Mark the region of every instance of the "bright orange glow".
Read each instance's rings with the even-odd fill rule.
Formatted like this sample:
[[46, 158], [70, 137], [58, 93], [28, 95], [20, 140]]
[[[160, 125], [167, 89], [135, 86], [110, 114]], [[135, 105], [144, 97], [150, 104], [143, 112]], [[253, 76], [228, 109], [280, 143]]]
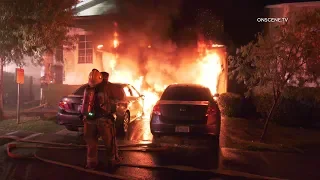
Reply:
[[[134, 67], [133, 69], [129, 63], [123, 67], [119, 68], [117, 66], [119, 61], [117, 57], [116, 57], [108, 62], [112, 70], [110, 77], [110, 82], [128, 83], [134, 86], [141, 94], [145, 96], [144, 101], [144, 113], [146, 117], [150, 116], [153, 107], [160, 97], [160, 95], [169, 84], [178, 83], [186, 83], [186, 81], [181, 80], [181, 82], [173, 82], [163, 77], [152, 76], [155, 80], [153, 81], [159, 83], [149, 84], [152, 87], [144, 88], [142, 86], [144, 82], [147, 82], [147, 77], [137, 74], [137, 71]], [[199, 44], [199, 58], [190, 65], [192, 67], [186, 66], [179, 70], [188, 73], [181, 73], [184, 75], [190, 76], [187, 83], [201, 84], [208, 87], [213, 95], [217, 93], [218, 78], [222, 71], [221, 62], [221, 58], [217, 51], [207, 49], [207, 46], [204, 44]]]
[[212, 47], [224, 47], [224, 45], [216, 44], [212, 44]]
[[222, 69], [219, 56], [216, 52], [212, 52], [206, 51], [204, 58], [200, 59], [200, 61], [198, 63], [198, 68], [200, 68], [202, 70], [196, 81], [199, 85], [200, 84], [207, 86], [211, 91], [211, 92], [213, 95], [217, 93], [217, 89], [218, 81], [219, 76], [222, 70]]
[[99, 49], [103, 48], [103, 47], [102, 43], [101, 45], [98, 45], [97, 48]]
[[117, 48], [119, 44], [118, 40], [115, 39], [113, 42], [114, 49], [115, 48]]

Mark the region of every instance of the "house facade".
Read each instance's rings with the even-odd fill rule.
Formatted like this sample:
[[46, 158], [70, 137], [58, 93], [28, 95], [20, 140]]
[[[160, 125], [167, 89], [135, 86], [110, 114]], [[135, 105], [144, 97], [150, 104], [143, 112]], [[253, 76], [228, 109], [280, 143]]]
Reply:
[[44, 54], [44, 64], [41, 70], [42, 83], [52, 83], [61, 84], [78, 85], [86, 83], [89, 72], [94, 68], [100, 71], [110, 71], [109, 65], [111, 60], [114, 58], [111, 48], [101, 48], [101, 46], [106, 46], [112, 43], [111, 37], [115, 31], [114, 25], [115, 15], [117, 11], [115, 2], [110, 0], [87, 0], [81, 1], [74, 7], [75, 18], [75, 25], [69, 32], [70, 35], [75, 35], [79, 38], [71, 50], [67, 49], [63, 47], [57, 48], [53, 54]]
[[[265, 10], [267, 17], [278, 18], [288, 18], [290, 12], [308, 9], [311, 9], [309, 10], [320, 8], [320, 1], [316, 1], [312, 2], [306, 2], [288, 3], [272, 5], [269, 5], [265, 7]], [[275, 29], [276, 26], [280, 24], [276, 23], [266, 23], [265, 30], [266, 33], [272, 34]], [[306, 83], [305, 86], [308, 87], [315, 87], [317, 86], [316, 83]], [[291, 16], [289, 20], [290, 21], [294, 21], [294, 18], [293, 20]]]
[[[288, 18], [289, 13], [293, 11], [298, 11], [304, 9], [311, 9], [320, 8], [320, 1], [316, 1], [312, 2], [305, 2], [289, 3], [277, 4], [273, 5], [269, 5], [265, 7], [265, 13], [267, 17], [278, 18]], [[265, 30], [267, 33], [271, 33], [278, 24], [279, 23], [266, 23]], [[289, 21], [294, 21], [294, 19], [289, 19]]]
[[114, 58], [112, 53], [102, 50], [98, 49], [93, 37], [92, 32], [79, 28], [73, 28], [70, 32], [70, 34], [77, 35], [79, 40], [75, 45], [72, 50], [63, 49], [57, 49], [54, 54], [46, 54], [44, 57], [44, 65], [42, 71], [46, 82], [61, 84], [78, 85], [86, 83], [89, 72], [94, 68], [100, 71], [110, 71], [109, 65], [111, 60]]

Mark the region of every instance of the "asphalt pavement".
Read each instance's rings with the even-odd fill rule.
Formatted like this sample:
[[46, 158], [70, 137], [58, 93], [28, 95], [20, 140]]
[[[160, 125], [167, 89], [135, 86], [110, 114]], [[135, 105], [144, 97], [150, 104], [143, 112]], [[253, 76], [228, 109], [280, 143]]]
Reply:
[[[128, 151], [121, 151], [120, 155], [123, 157], [122, 163], [127, 164], [150, 166], [149, 168], [135, 167], [127, 167], [123, 166], [117, 169], [113, 174], [130, 179], [203, 179], [269, 179], [272, 177], [283, 179], [320, 179], [317, 168], [320, 166], [320, 156], [313, 154], [296, 154], [273, 152], [258, 152], [237, 150], [224, 147], [223, 133], [221, 136], [221, 151], [218, 153], [208, 137], [163, 137], [159, 139], [153, 139], [149, 129], [149, 119], [139, 119], [131, 122], [128, 135], [125, 137], [118, 137], [118, 145], [125, 145], [139, 143], [143, 143], [147, 144], [152, 143], [149, 147], [160, 147], [166, 149], [154, 152]], [[0, 159], [0, 179], [6, 180], [13, 179], [17, 180], [24, 179], [30, 180], [45, 179], [51, 180], [60, 179], [109, 179], [100, 175], [94, 175], [69, 168], [29, 159], [25, 160], [9, 158], [5, 152], [5, 148], [6, 144], [2, 144]], [[14, 152], [21, 154], [26, 154], [36, 152], [40, 157], [77, 166], [84, 167], [85, 163], [85, 150], [34, 149], [34, 150], [17, 149]], [[10, 135], [28, 139], [55, 142], [79, 144], [84, 144], [83, 140], [79, 133], [63, 130], [55, 134], [39, 134], [28, 132], [12, 132]], [[99, 154], [99, 159], [103, 162], [104, 154], [102, 150]], [[104, 172], [103, 163], [102, 164], [100, 171]], [[179, 170], [168, 169], [168, 167], [174, 168]], [[217, 164], [219, 164], [219, 168], [217, 170]], [[150, 168], [151, 166], [159, 168]]]

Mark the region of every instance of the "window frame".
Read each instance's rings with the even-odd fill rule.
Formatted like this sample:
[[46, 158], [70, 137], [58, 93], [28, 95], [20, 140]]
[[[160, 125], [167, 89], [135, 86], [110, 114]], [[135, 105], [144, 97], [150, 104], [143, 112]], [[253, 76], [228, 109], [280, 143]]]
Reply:
[[[91, 35], [81, 35], [79, 36], [78, 49], [78, 64], [93, 64], [93, 44], [92, 44], [93, 42], [91, 38]], [[80, 48], [80, 44], [84, 44], [84, 48]], [[80, 52], [84, 51], [84, 54], [80, 53]], [[82, 36], [84, 39], [85, 40], [81, 40]], [[91, 48], [90, 46], [91, 43]]]
[[[140, 97], [141, 96], [139, 92], [131, 85], [129, 85], [130, 90], [131, 88], [132, 97]], [[134, 92], [136, 92], [137, 96], [134, 96]]]
[[[126, 97], [133, 97], [132, 92], [129, 86], [124, 86], [123, 89], [124, 92]], [[127, 88], [130, 95], [127, 95], [125, 88]]]

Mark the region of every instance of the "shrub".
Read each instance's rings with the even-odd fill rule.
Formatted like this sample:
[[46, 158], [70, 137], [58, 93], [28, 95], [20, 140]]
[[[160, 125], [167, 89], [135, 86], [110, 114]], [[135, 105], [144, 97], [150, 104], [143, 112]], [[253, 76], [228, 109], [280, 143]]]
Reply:
[[[280, 104], [273, 114], [272, 121], [282, 125], [289, 126], [310, 126], [318, 121], [320, 116], [320, 100], [320, 89], [314, 88], [291, 88], [284, 92], [282, 100]], [[273, 96], [269, 94], [259, 95], [254, 97], [254, 103], [256, 107], [257, 111], [261, 116], [262, 118], [266, 118], [272, 106], [273, 102]]]
[[218, 103], [222, 114], [231, 117], [242, 117], [243, 114], [242, 113], [243, 100], [241, 96], [241, 95], [236, 94], [232, 93], [224, 93], [220, 95]]
[[257, 113], [259, 113], [262, 118], [266, 118], [268, 115], [270, 109], [271, 109], [273, 101], [273, 97], [271, 95], [265, 94], [260, 94], [262, 95], [254, 96], [253, 99], [253, 103], [256, 108]]
[[55, 84], [51, 84], [46, 88], [44, 88], [43, 93], [47, 103], [48, 103], [49, 106], [53, 106], [53, 107], [57, 106], [62, 97], [65, 96], [72, 94], [74, 91], [80, 87], [80, 85], [71, 85]]

